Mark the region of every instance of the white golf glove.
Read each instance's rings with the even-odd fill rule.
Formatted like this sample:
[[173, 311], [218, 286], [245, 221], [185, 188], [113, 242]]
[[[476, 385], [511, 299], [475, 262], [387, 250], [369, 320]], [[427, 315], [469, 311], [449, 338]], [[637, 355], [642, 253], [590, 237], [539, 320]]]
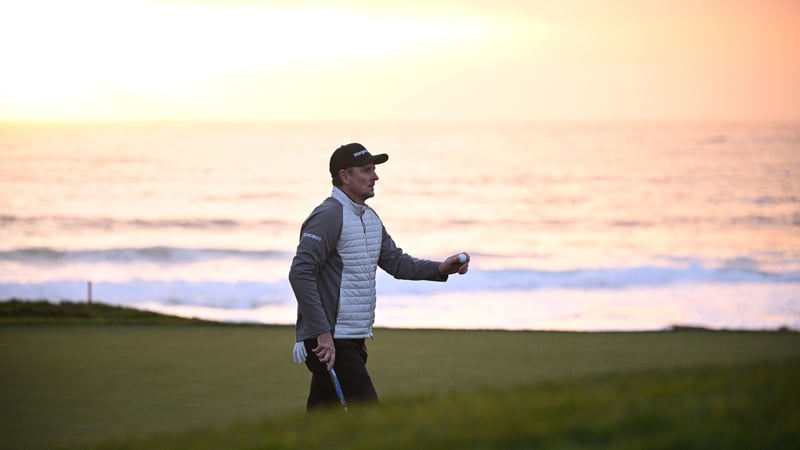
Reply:
[[294, 363], [299, 365], [304, 363], [307, 357], [307, 352], [305, 347], [304, 342], [300, 341], [295, 343], [293, 351], [293, 357]]

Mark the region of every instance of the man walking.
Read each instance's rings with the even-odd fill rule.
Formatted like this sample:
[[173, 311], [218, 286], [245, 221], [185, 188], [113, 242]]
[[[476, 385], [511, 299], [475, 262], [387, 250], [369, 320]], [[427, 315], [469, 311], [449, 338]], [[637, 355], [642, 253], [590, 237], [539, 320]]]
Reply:
[[306, 408], [310, 409], [339, 402], [328, 372], [335, 367], [344, 395], [349, 402], [377, 401], [378, 397], [366, 367], [367, 355], [365, 339], [371, 338], [376, 306], [376, 272], [378, 267], [399, 279], [416, 280], [446, 281], [450, 274], [467, 272], [470, 259], [453, 255], [441, 262], [414, 258], [397, 247], [376, 213], [364, 202], [374, 196], [375, 181], [379, 180], [375, 168], [389, 159], [387, 154], [372, 155], [362, 144], [352, 143], [340, 147], [331, 155], [329, 167], [333, 185], [332, 194], [313, 210], [301, 227], [300, 240], [290, 270], [289, 279], [298, 304], [294, 361], [299, 364], [305, 363], [313, 375]]

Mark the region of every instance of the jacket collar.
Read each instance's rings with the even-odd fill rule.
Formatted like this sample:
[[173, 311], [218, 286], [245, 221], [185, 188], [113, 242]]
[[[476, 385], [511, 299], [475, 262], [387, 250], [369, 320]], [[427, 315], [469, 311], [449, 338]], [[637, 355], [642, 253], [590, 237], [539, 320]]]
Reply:
[[334, 186], [332, 190], [331, 196], [342, 204], [344, 207], [349, 209], [356, 214], [360, 216], [364, 214], [368, 206], [359, 204], [354, 202], [350, 197], [340, 189]]

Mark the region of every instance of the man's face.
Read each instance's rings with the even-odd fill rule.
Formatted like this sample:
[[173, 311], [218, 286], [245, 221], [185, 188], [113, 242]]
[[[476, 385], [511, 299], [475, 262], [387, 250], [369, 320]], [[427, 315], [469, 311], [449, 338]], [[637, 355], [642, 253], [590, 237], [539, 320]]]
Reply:
[[351, 199], [357, 203], [363, 204], [369, 198], [374, 197], [374, 187], [375, 183], [379, 178], [375, 170], [375, 164], [366, 164], [368, 165], [352, 167], [341, 175], [343, 183], [342, 188], [348, 195]]

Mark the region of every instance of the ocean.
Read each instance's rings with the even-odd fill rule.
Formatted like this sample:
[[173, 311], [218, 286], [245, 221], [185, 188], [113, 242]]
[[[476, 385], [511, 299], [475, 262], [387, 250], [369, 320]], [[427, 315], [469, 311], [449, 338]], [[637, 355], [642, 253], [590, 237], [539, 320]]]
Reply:
[[342, 143], [361, 142], [373, 153], [389, 153], [389, 162], [379, 166], [376, 196], [369, 201], [399, 246], [415, 257], [439, 259], [465, 250], [472, 257], [469, 273], [442, 283], [397, 280], [379, 271], [376, 327], [569, 330], [656, 330], [685, 325], [721, 329], [800, 329], [800, 124], [694, 123], [386, 123], [0, 124], [0, 299], [87, 301], [90, 287], [95, 301], [213, 320], [293, 324], [297, 307], [286, 277], [304, 218], [331, 192], [327, 158]]

